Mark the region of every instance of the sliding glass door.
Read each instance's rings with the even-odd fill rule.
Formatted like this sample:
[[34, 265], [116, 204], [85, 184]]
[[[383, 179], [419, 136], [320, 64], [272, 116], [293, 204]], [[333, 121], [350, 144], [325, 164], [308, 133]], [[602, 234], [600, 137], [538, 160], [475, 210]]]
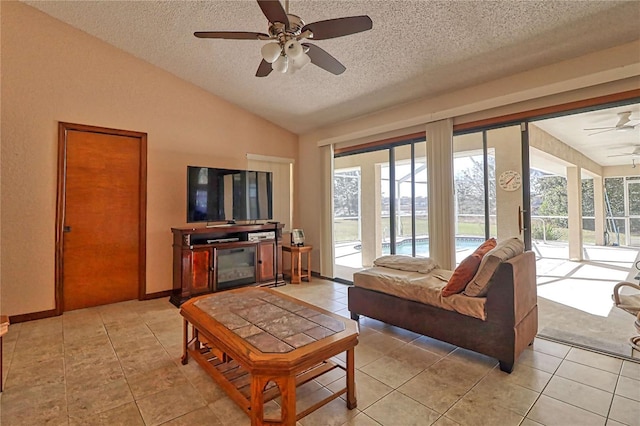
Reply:
[[[394, 233], [389, 233], [389, 244], [382, 247], [384, 253], [389, 253], [429, 257], [427, 209], [428, 205], [427, 182], [426, 142], [416, 142], [416, 143], [395, 147], [390, 150], [393, 167], [389, 167], [387, 174], [394, 178], [389, 180], [389, 192], [393, 194], [392, 202], [389, 202], [389, 223], [394, 222]], [[383, 188], [387, 187], [383, 176]]]
[[[339, 154], [334, 159], [334, 277], [351, 282], [353, 273], [364, 267], [370, 267], [376, 258], [384, 254], [400, 254], [429, 257], [428, 213], [429, 197], [427, 186], [427, 143], [424, 138], [404, 141], [392, 145]], [[526, 133], [520, 125], [515, 125], [455, 135], [453, 141], [453, 161], [454, 165], [456, 262], [460, 262], [489, 237], [507, 238], [519, 237], [526, 241], [528, 203], [523, 192], [528, 180], [523, 168], [524, 160], [522, 147], [526, 140]]]
[[369, 151], [339, 155], [334, 158], [334, 276], [351, 282], [353, 272], [372, 265], [374, 260], [384, 254], [429, 255], [428, 240], [426, 157], [426, 144], [423, 140], [411, 140]]
[[486, 147], [486, 132], [476, 132], [455, 136], [453, 140], [454, 158], [455, 213], [456, 219], [455, 235], [456, 243], [456, 263], [459, 263], [486, 239], [496, 235], [495, 175], [495, 157], [493, 148], [489, 151]]
[[487, 238], [494, 237], [501, 239], [519, 236], [527, 245], [528, 225], [529, 219], [526, 213], [529, 209], [529, 201], [525, 194], [525, 187], [528, 194], [528, 156], [523, 156], [523, 147], [528, 143], [525, 123], [455, 135], [453, 140], [454, 156], [454, 173], [456, 225], [456, 262], [458, 263], [468, 255]]
[[385, 244], [388, 252], [391, 221], [389, 213], [390, 204], [389, 187], [389, 150], [383, 150], [336, 157], [334, 161], [333, 191], [334, 195], [333, 228], [334, 250], [334, 276], [351, 282], [353, 272], [361, 269], [365, 265], [371, 265], [374, 259], [382, 255]]

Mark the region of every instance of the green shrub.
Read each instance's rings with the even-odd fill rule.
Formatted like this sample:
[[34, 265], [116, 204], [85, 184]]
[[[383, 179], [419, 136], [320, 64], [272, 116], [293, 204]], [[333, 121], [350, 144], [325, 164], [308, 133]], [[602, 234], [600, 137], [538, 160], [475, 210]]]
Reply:
[[554, 241], [558, 240], [562, 238], [562, 232], [560, 229], [556, 228], [554, 224], [547, 222], [543, 223], [536, 223], [532, 225], [532, 238], [538, 240], [542, 240], [546, 237], [546, 241]]

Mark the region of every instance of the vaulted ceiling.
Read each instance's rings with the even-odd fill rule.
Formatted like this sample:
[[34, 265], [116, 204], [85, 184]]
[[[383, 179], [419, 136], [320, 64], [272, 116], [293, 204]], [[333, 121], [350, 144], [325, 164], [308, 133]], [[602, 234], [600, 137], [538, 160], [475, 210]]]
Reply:
[[[204, 39], [194, 38], [194, 31], [237, 31], [268, 32], [268, 22], [255, 0], [209, 1], [28, 1], [29, 5], [296, 133], [301, 133], [418, 99], [458, 90], [640, 39], [640, 1], [605, 1], [505, 0], [493, 1], [369, 0], [283, 0], [282, 5], [307, 23], [346, 16], [369, 15], [373, 22], [372, 30], [339, 38], [312, 41], [346, 65], [346, 72], [336, 76], [312, 64], [293, 74], [273, 72], [265, 78], [254, 77], [261, 58], [260, 49], [267, 41]], [[636, 157], [630, 154], [640, 142], [640, 106], [634, 105], [539, 121], [536, 125], [603, 166], [628, 164]], [[632, 125], [639, 124], [630, 131], [611, 131], [594, 135], [585, 128], [615, 126], [619, 112], [631, 111]]]

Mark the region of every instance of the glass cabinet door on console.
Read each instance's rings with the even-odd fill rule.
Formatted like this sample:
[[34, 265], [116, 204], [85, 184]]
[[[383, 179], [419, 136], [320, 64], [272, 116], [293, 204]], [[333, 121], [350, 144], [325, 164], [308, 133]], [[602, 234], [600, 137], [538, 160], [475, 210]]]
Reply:
[[209, 247], [203, 247], [201, 248], [195, 247], [190, 250], [189, 255], [183, 257], [183, 270], [189, 282], [189, 292], [191, 296], [198, 294], [211, 292], [212, 288], [212, 281], [211, 272], [213, 268], [213, 250]]

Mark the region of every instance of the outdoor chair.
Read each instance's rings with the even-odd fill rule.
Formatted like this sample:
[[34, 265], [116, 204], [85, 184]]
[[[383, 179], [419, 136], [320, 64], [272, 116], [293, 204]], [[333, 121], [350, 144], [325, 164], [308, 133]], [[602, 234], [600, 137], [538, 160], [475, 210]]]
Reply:
[[[628, 282], [621, 282], [616, 284], [613, 290], [613, 298], [615, 306], [631, 314], [636, 317], [635, 323], [634, 324], [639, 334], [640, 332], [640, 285]], [[629, 339], [630, 344], [635, 350], [640, 351], [640, 335], [636, 335]], [[622, 294], [622, 290], [626, 288], [627, 286], [638, 291], [631, 294]]]

